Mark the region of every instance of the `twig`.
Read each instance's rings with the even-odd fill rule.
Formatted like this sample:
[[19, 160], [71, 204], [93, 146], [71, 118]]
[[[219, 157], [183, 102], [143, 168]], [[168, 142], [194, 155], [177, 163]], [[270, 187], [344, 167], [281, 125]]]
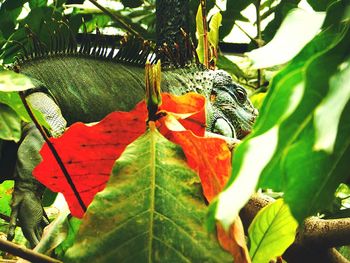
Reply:
[[6, 240], [0, 239], [0, 250], [4, 251], [27, 260], [31, 262], [40, 263], [62, 263], [62, 262], [58, 260], [39, 253], [33, 251], [24, 247], [22, 247], [18, 245]]
[[[256, 8], [256, 12], [257, 22], [256, 20], [257, 26], [257, 43], [258, 47], [260, 47], [262, 42], [261, 22], [260, 10], [261, 0], [257, 0], [255, 7]], [[260, 89], [261, 83], [262, 73], [261, 69], [258, 69], [257, 74], [258, 81], [257, 88], [258, 89]]]
[[0, 213], [0, 219], [1, 219], [7, 222], [10, 222], [10, 217], [6, 215]]
[[238, 28], [239, 29], [252, 41], [257, 45], [258, 45], [258, 41], [247, 33], [237, 22], [234, 23]]
[[89, 1], [106, 14], [111, 17], [114, 21], [118, 23], [125, 29], [130, 33], [142, 39], [143, 39], [141, 35], [135, 30], [132, 28], [126, 23], [116, 15], [111, 12], [106, 8], [101, 5], [95, 0], [89, 0]]
[[54, 146], [50, 140], [46, 133], [35, 117], [31, 109], [26, 100], [25, 96], [23, 92], [19, 92], [23, 105], [24, 105], [27, 112], [37, 128], [44, 139], [53, 155], [61, 169], [68, 183], [72, 189], [80, 205], [84, 212], [85, 212], [87, 208], [86, 207], [81, 197], [64, 164]]
[[204, 64], [206, 68], [209, 68], [209, 54], [208, 35], [208, 31], [206, 17], [206, 0], [201, 0], [200, 3], [202, 11], [202, 15], [203, 31], [204, 57]]

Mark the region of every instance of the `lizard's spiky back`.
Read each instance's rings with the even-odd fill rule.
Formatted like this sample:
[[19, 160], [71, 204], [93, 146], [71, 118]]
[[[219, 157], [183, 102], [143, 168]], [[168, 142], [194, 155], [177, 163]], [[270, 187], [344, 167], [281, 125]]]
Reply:
[[28, 61], [32, 61], [38, 59], [45, 59], [53, 56], [74, 55], [90, 57], [96, 59], [106, 59], [130, 65], [144, 67], [146, 62], [156, 63], [160, 59], [162, 59], [162, 68], [175, 68], [184, 67], [190, 64], [200, 64], [193, 44], [188, 34], [182, 30], [183, 41], [186, 45], [180, 51], [180, 45], [176, 43], [169, 44], [165, 43], [161, 46], [156, 47], [154, 43], [149, 42], [134, 36], [124, 36], [120, 42], [120, 48], [116, 50], [116, 45], [109, 47], [104, 36], [100, 34], [97, 28], [97, 33], [92, 40], [88, 34], [85, 34], [81, 44], [78, 46], [76, 38], [67, 24], [59, 20], [57, 28], [50, 33], [50, 41], [47, 43], [43, 41], [27, 26], [26, 29], [29, 43], [25, 44], [14, 41], [13, 43], [22, 49], [16, 56], [16, 62], [12, 65], [15, 70]]
[[[58, 36], [54, 43], [48, 47], [33, 35], [31, 35], [33, 49], [29, 51], [23, 48], [23, 54], [17, 58], [17, 62], [13, 66], [14, 70], [25, 74], [33, 78], [37, 89], [43, 89], [52, 94], [60, 107], [69, 124], [77, 121], [90, 122], [98, 121], [113, 110], [130, 111], [144, 96], [144, 65], [148, 59], [153, 63], [159, 59], [150, 43], [131, 37], [127, 41], [125, 38], [119, 51], [113, 48], [109, 49], [103, 40], [103, 36], [99, 36], [99, 40], [93, 41], [86, 39], [79, 48], [72, 36], [65, 41]], [[185, 72], [202, 71], [202, 67], [195, 63], [188, 65], [181, 69], [168, 68], [164, 69], [162, 89], [166, 92], [181, 94], [188, 92], [188, 84], [192, 75]]]

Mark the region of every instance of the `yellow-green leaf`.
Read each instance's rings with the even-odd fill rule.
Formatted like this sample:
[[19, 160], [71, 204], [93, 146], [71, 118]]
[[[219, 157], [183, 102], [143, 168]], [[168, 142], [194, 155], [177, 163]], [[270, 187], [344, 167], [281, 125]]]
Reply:
[[204, 61], [204, 31], [203, 22], [201, 5], [199, 5], [198, 10], [196, 16], [196, 32], [198, 40], [198, 45], [196, 51], [199, 59], [202, 64]]
[[208, 35], [208, 38], [211, 45], [215, 48], [217, 48], [219, 43], [219, 28], [221, 25], [222, 17], [221, 13], [217, 12], [219, 13], [214, 14], [209, 24], [209, 27], [210, 31]]
[[298, 224], [291, 214], [289, 207], [283, 202], [283, 199], [280, 199], [261, 209], [250, 226], [248, 232], [250, 244], [250, 248], [249, 252], [253, 263], [265, 263], [270, 261], [270, 260], [282, 255], [287, 248], [292, 244], [295, 239], [296, 231]]

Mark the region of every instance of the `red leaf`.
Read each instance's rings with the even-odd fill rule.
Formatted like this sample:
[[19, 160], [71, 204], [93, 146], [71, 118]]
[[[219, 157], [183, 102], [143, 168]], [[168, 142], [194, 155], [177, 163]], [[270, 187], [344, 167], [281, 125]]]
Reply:
[[[159, 121], [159, 128], [164, 136], [175, 143], [179, 144], [182, 148], [185, 154], [189, 166], [197, 172], [201, 180], [204, 196], [210, 202], [222, 191], [231, 173], [231, 153], [226, 143], [223, 139], [215, 138], [205, 138], [194, 135], [190, 130], [186, 130], [175, 116], [169, 114]], [[217, 224], [217, 233], [218, 239], [222, 247], [233, 255], [235, 262], [246, 263], [251, 263], [247, 246], [245, 240], [244, 229], [240, 218], [238, 217], [235, 222], [231, 227], [227, 234], [221, 226]], [[191, 128], [200, 130], [205, 122], [191, 122]], [[184, 101], [187, 98], [183, 96]]]
[[[90, 204], [96, 193], [104, 189], [105, 185], [108, 180], [113, 165], [115, 161], [121, 154], [127, 145], [144, 133], [146, 125], [145, 124], [147, 116], [145, 103], [139, 103], [133, 111], [129, 112], [114, 112], [106, 116], [102, 121], [97, 124], [92, 126], [88, 126], [82, 123], [75, 123], [59, 138], [51, 138], [50, 140], [53, 144], [66, 167], [86, 207]], [[66, 180], [61, 170], [49, 149], [46, 143], [40, 152], [44, 160], [33, 170], [34, 176], [43, 184], [53, 191], [63, 193], [73, 216], [82, 217], [84, 213]]]
[[162, 94], [163, 103], [160, 107], [160, 111], [164, 111], [169, 114], [176, 118], [182, 125], [185, 129], [190, 130], [195, 134], [199, 136], [204, 136], [205, 132], [206, 123], [205, 108], [205, 97], [201, 95], [194, 93], [188, 93], [182, 96], [176, 96], [169, 94]]
[[228, 233], [226, 233], [220, 224], [217, 224], [217, 233], [218, 239], [220, 243], [223, 248], [231, 253], [234, 257], [234, 262], [245, 263], [250, 263], [251, 261], [245, 239], [244, 230], [240, 217], [237, 217], [235, 221], [231, 226]]

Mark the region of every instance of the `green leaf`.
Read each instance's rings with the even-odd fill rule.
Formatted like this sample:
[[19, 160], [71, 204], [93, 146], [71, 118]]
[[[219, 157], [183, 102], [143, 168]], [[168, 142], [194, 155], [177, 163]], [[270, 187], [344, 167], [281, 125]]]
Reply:
[[247, 77], [244, 72], [240, 69], [238, 65], [233, 62], [228, 58], [225, 56], [221, 54], [219, 54], [217, 63], [217, 67], [226, 71], [232, 75], [237, 78], [242, 78], [246, 79]]
[[294, 241], [298, 224], [291, 214], [288, 206], [284, 204], [283, 199], [279, 199], [260, 210], [249, 227], [248, 232], [250, 247], [249, 253], [253, 263], [265, 263], [283, 254], [284, 252]]
[[198, 45], [196, 49], [197, 54], [200, 62], [203, 63], [204, 61], [204, 29], [203, 24], [202, 9], [200, 4], [198, 7], [198, 8], [196, 16], [196, 33], [198, 40]]
[[66, 238], [55, 250], [55, 254], [56, 254], [58, 258], [62, 259], [63, 258], [66, 251], [73, 245], [77, 234], [81, 224], [81, 220], [75, 217], [70, 217], [72, 218], [69, 218], [67, 223], [68, 227], [68, 233]]
[[[343, 23], [343, 14], [347, 7], [343, 2], [338, 2], [328, 10], [324, 31], [319, 34], [282, 70], [274, 77], [252, 133], [237, 147], [233, 161], [233, 171], [225, 190], [219, 195], [215, 217], [228, 227], [249, 198], [255, 187], [271, 189], [275, 191], [283, 191], [285, 201], [289, 206], [294, 217], [300, 222], [306, 217], [322, 210], [331, 205], [334, 198], [334, 193], [340, 183], [345, 181], [349, 176], [347, 163], [350, 155], [350, 101], [338, 109], [335, 115], [340, 117], [338, 129], [331, 127], [326, 138], [333, 138], [336, 132], [334, 150], [331, 155], [324, 150], [320, 151], [314, 149], [316, 129], [314, 125], [315, 112], [322, 103], [323, 99], [336, 94], [330, 86], [343, 82], [342, 77], [336, 82], [331, 81], [343, 74], [347, 75], [345, 65], [350, 55], [349, 43], [350, 39], [350, 33], [349, 26]], [[333, 112], [333, 106], [327, 109]]]
[[246, 54], [253, 60], [253, 66], [256, 68], [266, 68], [285, 63], [291, 59], [316, 35], [321, 27], [325, 17], [325, 13], [312, 13], [299, 9], [295, 9], [289, 12], [273, 39], [265, 46], [254, 50]]
[[[29, 123], [31, 120], [17, 92], [13, 91], [22, 91], [30, 89], [35, 87], [36, 80], [30, 78], [22, 74], [17, 73], [7, 70], [3, 70], [5, 71], [0, 71], [0, 102], [9, 106], [16, 112], [21, 119]], [[50, 127], [41, 113], [37, 109], [32, 109], [34, 114], [34, 115], [41, 125], [50, 130]], [[11, 120], [14, 121], [14, 118]], [[17, 132], [14, 133], [17, 134]]]
[[13, 72], [9, 70], [5, 70], [0, 72], [0, 91], [4, 92], [23, 91], [34, 88], [35, 86], [30, 78], [22, 74]]
[[42, 199], [42, 206], [44, 207], [48, 207], [52, 205], [55, 201], [57, 197], [58, 193], [54, 192], [53, 193], [50, 189], [46, 188], [44, 191]]
[[116, 161], [109, 181], [106, 188], [95, 196], [85, 215], [74, 245], [67, 252], [64, 262], [207, 262], [232, 262], [232, 257], [221, 249], [215, 237], [205, 231], [204, 225], [207, 209], [201, 191], [199, 178], [187, 165], [184, 160], [184, 155], [181, 149], [161, 136], [155, 128], [151, 127], [145, 134], [128, 146], [120, 158]]
[[31, 9], [39, 7], [42, 7], [47, 5], [47, 0], [29, 0], [29, 5]]
[[314, 150], [319, 151], [323, 150], [330, 154], [333, 152], [336, 138], [338, 131], [339, 122], [343, 111], [346, 105], [350, 99], [350, 86], [348, 82], [350, 78], [350, 58], [348, 60], [339, 65], [336, 73], [330, 78], [329, 83], [329, 90], [326, 96], [320, 104], [315, 111], [314, 121], [314, 125], [316, 130], [315, 139]]
[[307, 1], [310, 5], [315, 11], [325, 11], [330, 4], [336, 1], [337, 0], [307, 0]]
[[14, 110], [12, 109], [8, 106], [0, 103], [0, 139], [7, 140], [12, 140], [16, 142], [20, 141], [21, 133], [21, 126], [20, 119]]
[[24, 5], [24, 3], [28, 2], [28, 0], [7, 0], [1, 5], [1, 9], [11, 10], [15, 9]]
[[241, 11], [242, 11], [251, 4], [255, 2], [254, 0], [227, 0], [226, 9], [226, 11], [222, 12], [222, 27], [220, 27], [220, 39], [222, 39], [228, 35], [231, 32], [235, 22], [237, 20], [248, 22], [249, 20], [244, 17], [241, 13]]
[[222, 16], [219, 12], [217, 13], [215, 13], [211, 19], [209, 26], [210, 32], [208, 33], [208, 37], [209, 41], [214, 48], [217, 48], [219, 43], [219, 27], [221, 26]]
[[68, 220], [69, 211], [67, 207], [67, 209], [63, 211], [60, 211], [60, 213], [57, 218], [46, 227], [42, 237], [39, 243], [35, 248], [34, 251], [40, 253], [45, 254], [49, 254], [57, 247], [67, 238], [69, 229]]
[[10, 180], [7, 180], [0, 184], [0, 213], [5, 215], [10, 216], [11, 210], [10, 204], [11, 202], [13, 189], [14, 187], [14, 181]]
[[275, 9], [273, 22], [272, 20], [264, 30], [263, 33], [263, 39], [265, 42], [269, 42], [273, 38], [276, 33], [277, 30], [280, 26], [282, 22], [289, 12], [291, 10], [298, 7], [298, 5], [301, 0], [283, 0], [282, 2], [281, 0]]
[[5, 38], [11, 37], [9, 36], [14, 33], [17, 22], [18, 21], [16, 21], [22, 10], [22, 6], [19, 7], [11, 10], [6, 9], [3, 5], [0, 9], [0, 30]]
[[20, 98], [18, 93], [16, 92], [0, 92], [0, 102], [9, 106], [21, 117], [21, 119], [27, 122], [30, 122], [30, 118], [26, 111]]
[[141, 6], [143, 4], [143, 0], [121, 0], [122, 4], [126, 7], [135, 8]]

